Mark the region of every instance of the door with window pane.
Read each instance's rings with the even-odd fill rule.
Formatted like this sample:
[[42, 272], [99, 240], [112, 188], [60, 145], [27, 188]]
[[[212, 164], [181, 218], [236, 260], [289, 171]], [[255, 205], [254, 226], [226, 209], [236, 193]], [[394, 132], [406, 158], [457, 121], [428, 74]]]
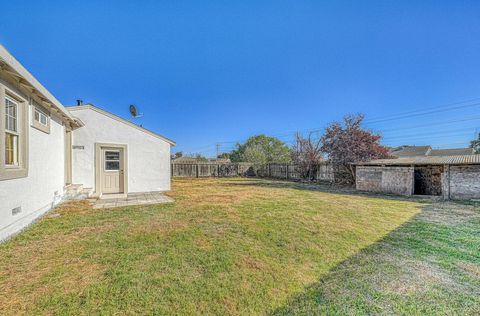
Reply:
[[124, 191], [123, 179], [124, 165], [124, 158], [123, 156], [124, 152], [122, 148], [102, 148], [101, 152], [102, 154], [101, 179], [102, 193], [106, 194], [113, 193], [123, 193]]

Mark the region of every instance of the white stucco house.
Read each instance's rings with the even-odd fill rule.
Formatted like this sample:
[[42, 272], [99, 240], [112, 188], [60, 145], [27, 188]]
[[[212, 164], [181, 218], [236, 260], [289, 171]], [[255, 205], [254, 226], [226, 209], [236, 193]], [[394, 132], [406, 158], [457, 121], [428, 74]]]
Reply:
[[98, 197], [119, 196], [137, 192], [166, 191], [170, 190], [170, 151], [175, 142], [106, 111], [89, 104], [71, 107], [65, 107], [16, 60], [4, 47], [0, 45], [0, 240], [7, 238], [25, 227], [65, 198], [66, 193], [72, 187], [81, 188]]

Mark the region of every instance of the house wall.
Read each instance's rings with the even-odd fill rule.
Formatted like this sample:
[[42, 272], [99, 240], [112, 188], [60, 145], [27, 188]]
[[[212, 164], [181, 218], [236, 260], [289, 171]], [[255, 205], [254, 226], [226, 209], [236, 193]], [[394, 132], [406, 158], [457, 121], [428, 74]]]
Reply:
[[[29, 156], [28, 163], [29, 167], [27, 177], [0, 181], [0, 241], [17, 232], [29, 224], [38, 217], [50, 209], [61, 200], [63, 194], [64, 178], [64, 127], [59, 119], [51, 119], [50, 135], [31, 127], [32, 111], [32, 106], [29, 106], [28, 141], [29, 145], [28, 152]], [[28, 100], [30, 95], [24, 93], [18, 88], [7, 83], [8, 88]], [[19, 207], [22, 208], [20, 212], [14, 215], [12, 210]], [[6, 83], [0, 79], [0, 83]]]
[[127, 144], [128, 151], [128, 189], [129, 193], [135, 192], [164, 191], [170, 190], [170, 144], [165, 141], [87, 107], [69, 108], [72, 114], [83, 122], [85, 126], [73, 132], [73, 183], [82, 184], [86, 187], [95, 188], [95, 143]]
[[444, 176], [445, 185], [449, 187], [446, 189], [447, 193], [449, 189], [451, 199], [480, 199], [480, 165], [464, 165], [462, 166], [450, 166], [450, 180], [448, 185], [448, 170], [445, 171]]
[[412, 167], [392, 167], [370, 166], [356, 166], [356, 189], [365, 191], [391, 193], [401, 195], [406, 195], [408, 196], [413, 194], [414, 170]]

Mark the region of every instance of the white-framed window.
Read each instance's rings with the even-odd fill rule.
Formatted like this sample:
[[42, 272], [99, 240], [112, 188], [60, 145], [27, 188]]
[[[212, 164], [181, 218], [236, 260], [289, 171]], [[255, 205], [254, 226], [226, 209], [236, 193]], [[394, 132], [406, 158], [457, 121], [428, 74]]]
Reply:
[[35, 106], [34, 111], [34, 120], [40, 124], [44, 126], [48, 126], [48, 123], [49, 117], [44, 113], [37, 108]]
[[31, 122], [32, 127], [36, 128], [36, 129], [46, 133], [50, 133], [50, 117], [47, 111], [42, 108], [37, 102], [33, 101], [32, 102], [32, 124]]
[[28, 137], [29, 133], [28, 126], [29, 110], [27, 98], [22, 92], [12, 86], [8, 83], [0, 82], [0, 181], [28, 177]]
[[6, 96], [5, 99], [5, 160], [5, 164], [7, 167], [19, 165], [19, 150], [18, 141], [19, 137], [18, 128], [18, 103], [10, 97]]

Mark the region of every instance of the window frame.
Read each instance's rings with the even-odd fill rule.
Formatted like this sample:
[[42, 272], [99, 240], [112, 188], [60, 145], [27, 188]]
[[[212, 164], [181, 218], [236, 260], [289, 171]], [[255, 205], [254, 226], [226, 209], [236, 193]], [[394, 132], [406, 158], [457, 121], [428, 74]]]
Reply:
[[[0, 82], [0, 180], [6, 180], [27, 177], [28, 175], [28, 133], [29, 111], [28, 103], [26, 99], [4, 84], [4, 82]], [[6, 164], [6, 134], [15, 135], [16, 137], [16, 151], [17, 159], [16, 164]], [[6, 128], [6, 99], [16, 104], [16, 131], [8, 130]]]
[[[16, 135], [17, 133], [18, 135], [18, 107], [19, 109], [18, 103], [15, 99], [7, 95], [5, 95], [5, 101], [9, 101], [9, 102], [14, 104], [15, 106], [15, 116], [12, 116], [8, 114], [7, 115], [6, 108], [5, 106], [5, 117], [6, 119], [8, 115], [9, 116], [14, 119], [15, 129], [16, 130], [11, 129], [7, 129], [7, 126], [5, 126], [5, 131], [8, 131], [8, 133]], [[6, 120], [5, 123], [6, 125]]]
[[[120, 150], [116, 150], [112, 149], [113, 150], [105, 150], [104, 159], [104, 172], [119, 172], [121, 167], [120, 165], [121, 159], [120, 154], [121, 156]], [[109, 162], [114, 162], [118, 163], [118, 169], [110, 169], [107, 167], [108, 163]], [[107, 153], [114, 153], [118, 154], [118, 158], [114, 159], [108, 159], [107, 157]]]
[[[19, 108], [18, 101], [11, 97], [5, 94], [4, 100], [5, 112], [4, 116], [5, 120], [5, 137], [4, 156], [6, 161], [6, 153], [7, 149], [6, 142], [7, 134], [13, 136], [12, 139], [13, 163], [10, 164], [5, 161], [4, 164], [5, 168], [16, 168], [20, 165], [19, 156], [19, 140], [20, 136], [18, 130], [19, 112]], [[7, 113], [7, 109], [6, 102], [8, 101], [14, 105], [14, 116]], [[8, 122], [8, 117], [12, 117], [14, 124], [13, 129], [7, 128]]]
[[[32, 104], [32, 119], [31, 126], [38, 130], [39, 130], [45, 133], [50, 134], [50, 122], [51, 120], [50, 113], [40, 106], [37, 102], [33, 101]], [[46, 125], [36, 120], [36, 115], [38, 111], [39, 115], [39, 118], [41, 114], [42, 115], [46, 117]]]

